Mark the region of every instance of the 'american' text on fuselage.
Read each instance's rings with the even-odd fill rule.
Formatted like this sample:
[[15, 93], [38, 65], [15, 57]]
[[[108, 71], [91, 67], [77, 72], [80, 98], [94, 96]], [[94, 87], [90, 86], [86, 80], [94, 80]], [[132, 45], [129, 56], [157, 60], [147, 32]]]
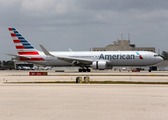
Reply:
[[108, 54], [105, 55], [101, 54], [99, 58], [100, 59], [114, 59], [112, 60], [121, 59], [125, 59], [123, 60], [128, 59], [135, 59], [135, 55], [133, 54], [129, 55], [131, 54], [125, 54], [121, 55], [123, 54], [119, 54], [115, 55], [117, 54], [111, 55], [106, 55]]

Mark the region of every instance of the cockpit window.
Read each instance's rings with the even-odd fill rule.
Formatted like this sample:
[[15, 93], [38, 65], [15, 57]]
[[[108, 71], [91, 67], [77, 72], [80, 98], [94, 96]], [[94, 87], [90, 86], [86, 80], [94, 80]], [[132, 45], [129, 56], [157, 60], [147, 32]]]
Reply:
[[154, 57], [158, 57], [158, 55], [154, 55]]

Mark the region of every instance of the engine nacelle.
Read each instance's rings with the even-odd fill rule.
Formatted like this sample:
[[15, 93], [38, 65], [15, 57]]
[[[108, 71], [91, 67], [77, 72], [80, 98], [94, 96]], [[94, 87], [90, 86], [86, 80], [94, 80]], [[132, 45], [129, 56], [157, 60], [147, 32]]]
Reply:
[[94, 61], [92, 64], [92, 68], [95, 69], [103, 70], [106, 69], [107, 64], [106, 61], [105, 61], [99, 60], [101, 61]]

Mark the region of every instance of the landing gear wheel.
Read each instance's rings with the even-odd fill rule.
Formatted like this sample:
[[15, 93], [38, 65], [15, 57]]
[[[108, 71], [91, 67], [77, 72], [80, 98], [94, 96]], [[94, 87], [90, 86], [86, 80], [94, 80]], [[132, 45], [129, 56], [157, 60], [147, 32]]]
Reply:
[[83, 70], [84, 69], [79, 69], [79, 72], [82, 72]]
[[88, 69], [82, 69], [82, 68], [77, 71], [82, 72], [90, 72], [92, 70]]
[[147, 71], [151, 72], [151, 69], [150, 69]]
[[87, 72], [90, 72], [92, 70], [88, 69], [87, 68]]

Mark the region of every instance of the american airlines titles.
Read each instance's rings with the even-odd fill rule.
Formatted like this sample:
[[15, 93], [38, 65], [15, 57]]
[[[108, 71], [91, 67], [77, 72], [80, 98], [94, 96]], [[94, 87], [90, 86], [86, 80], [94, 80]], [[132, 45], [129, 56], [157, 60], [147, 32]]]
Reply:
[[135, 55], [133, 54], [129, 55], [131, 54], [122, 54], [124, 55], [120, 54], [115, 55], [117, 54], [109, 55], [106, 54], [106, 55], [101, 54], [99, 58], [100, 59], [114, 59], [112, 60], [121, 59], [125, 60], [130, 59], [135, 59]]

